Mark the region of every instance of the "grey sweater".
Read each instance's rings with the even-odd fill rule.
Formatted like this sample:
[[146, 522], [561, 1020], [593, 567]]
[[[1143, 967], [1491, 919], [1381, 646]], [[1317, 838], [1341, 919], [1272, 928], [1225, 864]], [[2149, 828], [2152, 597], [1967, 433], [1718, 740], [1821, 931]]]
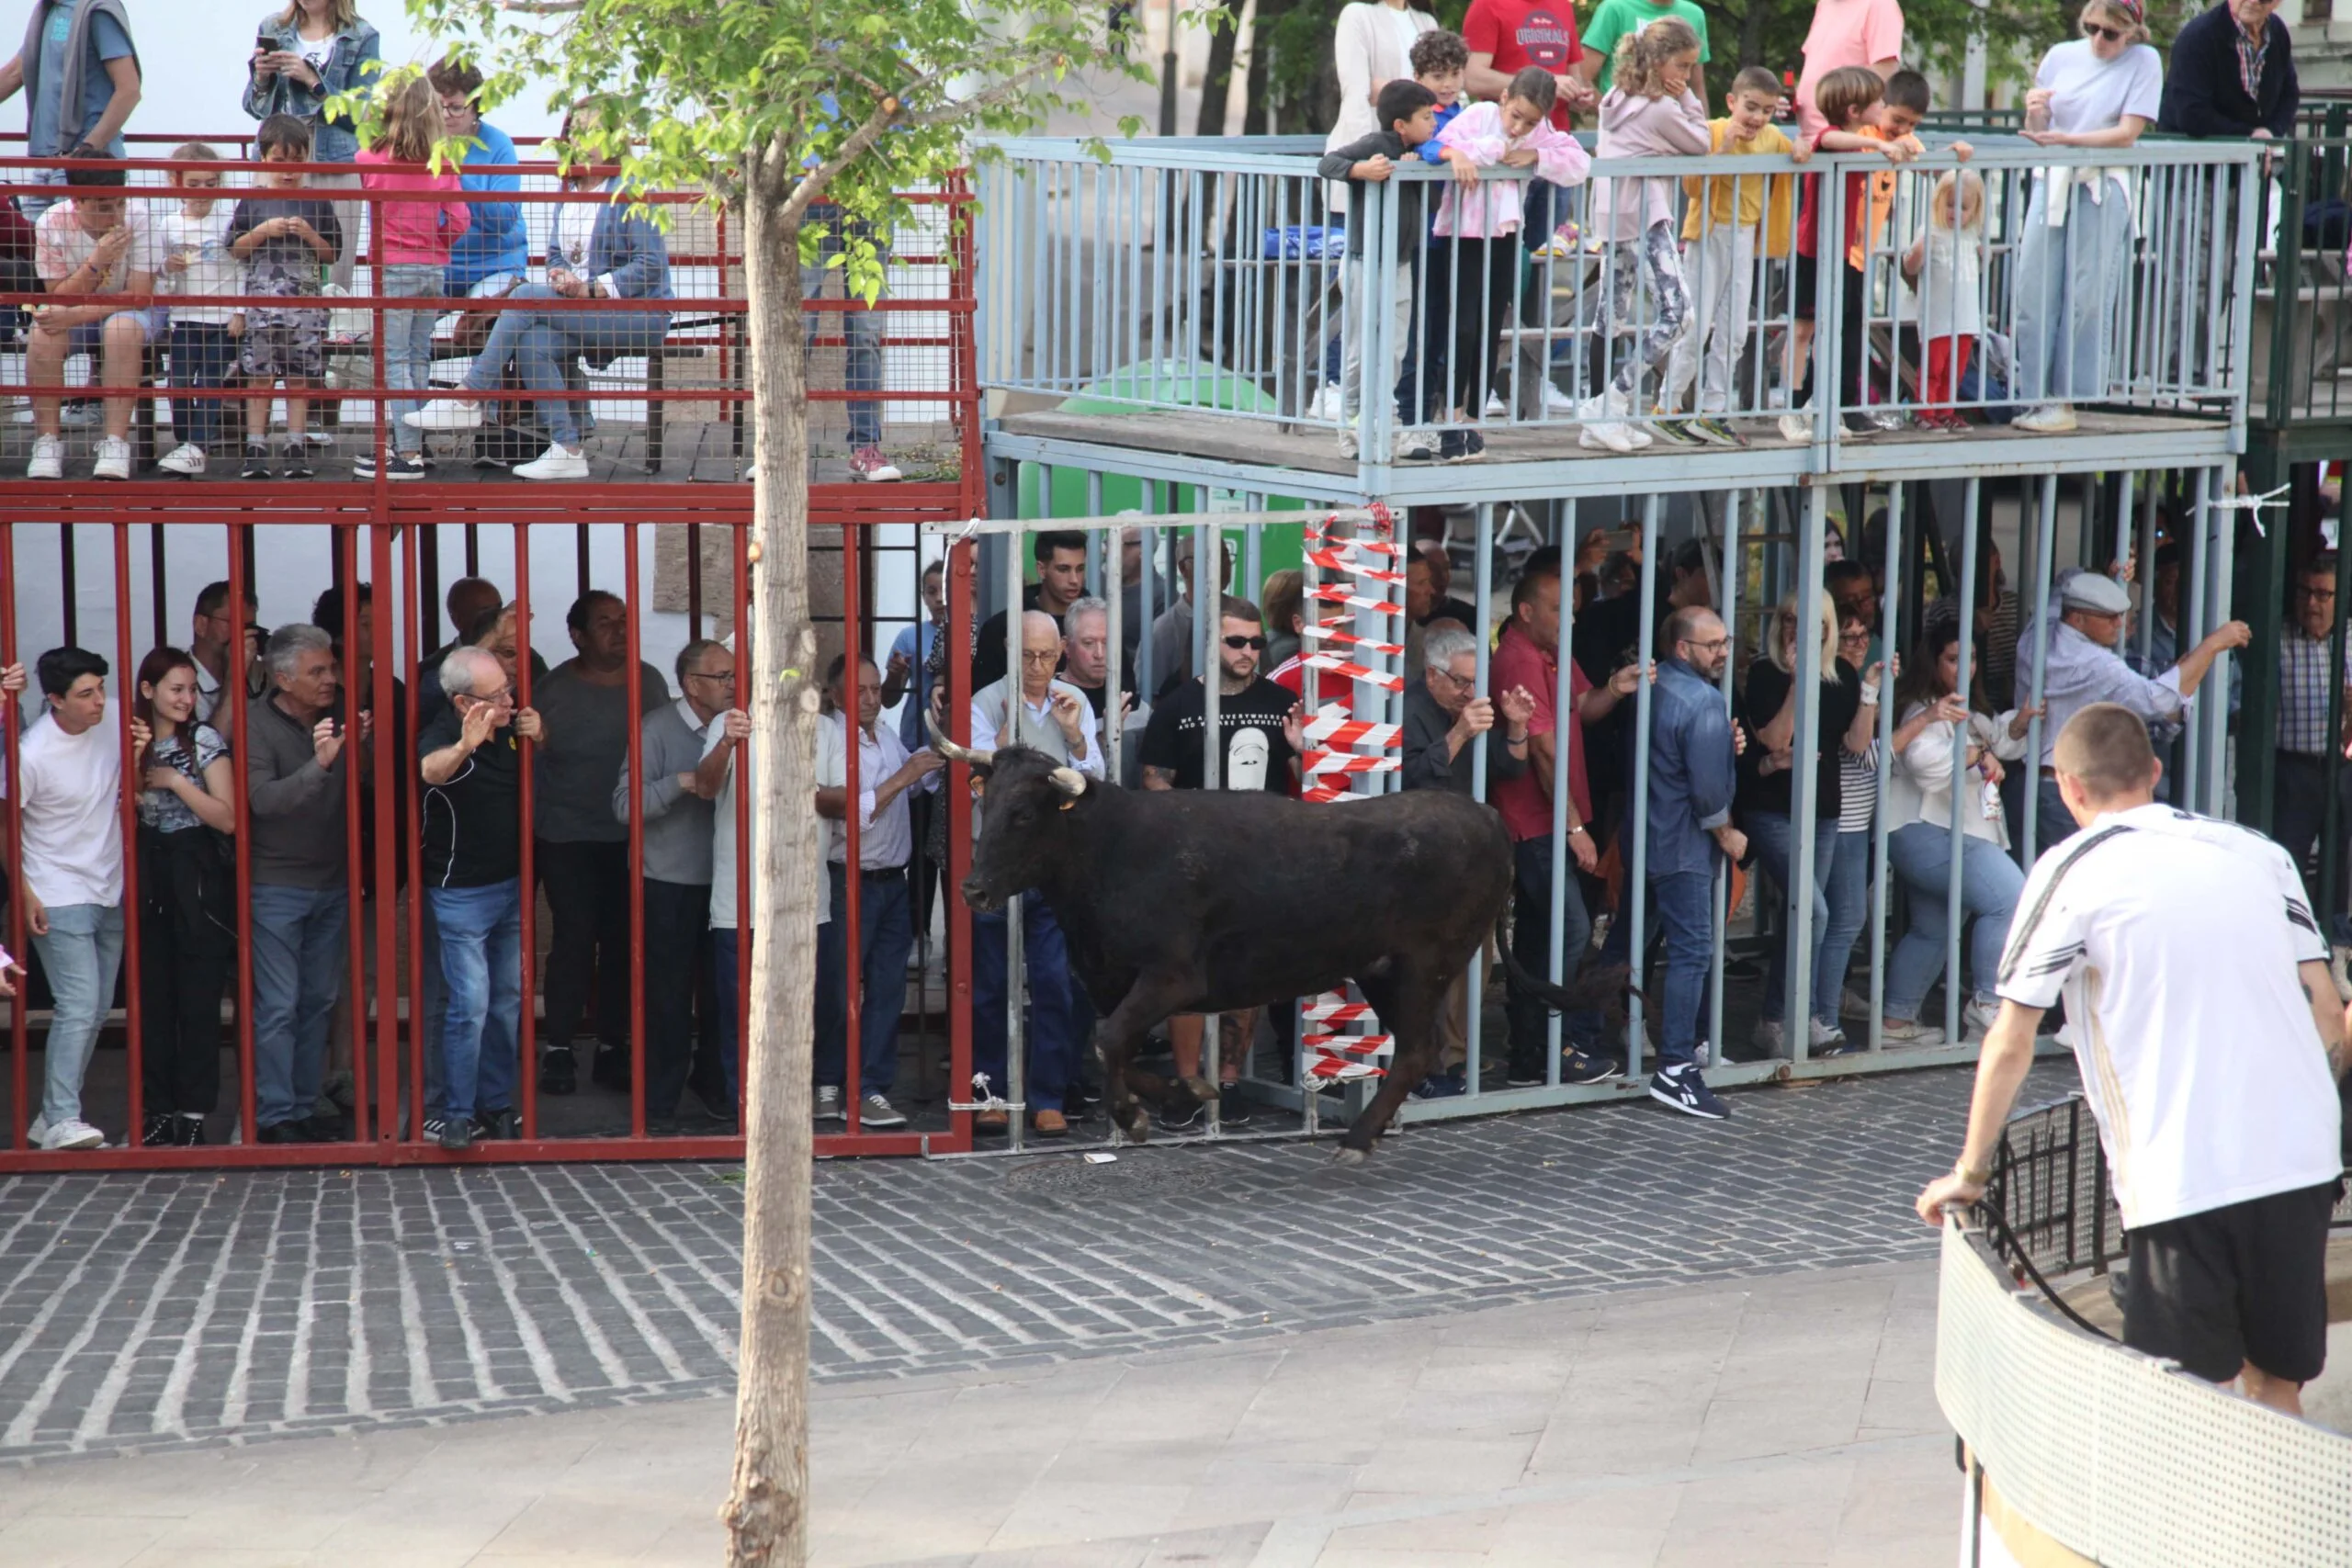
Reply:
[[315, 890], [344, 886], [346, 881], [345, 762], [350, 754], [349, 742], [330, 769], [318, 765], [310, 729], [286, 712], [275, 694], [249, 707], [244, 764], [248, 796], [251, 880], [255, 885], [284, 886]]
[[[695, 771], [704, 752], [704, 736], [682, 716], [679, 702], [671, 702], [643, 716], [640, 752], [646, 782], [643, 795], [643, 874], [650, 880], [686, 886], [707, 886], [712, 880], [714, 803], [684, 790], [678, 776]], [[625, 825], [629, 818], [629, 780], [625, 761], [612, 795], [614, 816]]]

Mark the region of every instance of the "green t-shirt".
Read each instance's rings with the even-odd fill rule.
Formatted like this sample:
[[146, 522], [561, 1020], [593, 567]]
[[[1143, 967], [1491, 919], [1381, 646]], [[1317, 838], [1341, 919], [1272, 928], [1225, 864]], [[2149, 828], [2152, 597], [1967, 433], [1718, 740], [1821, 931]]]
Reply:
[[1663, 17], [1677, 16], [1691, 27], [1700, 42], [1700, 61], [1703, 63], [1710, 60], [1707, 16], [1694, 0], [1669, 0], [1662, 6], [1652, 0], [1602, 0], [1580, 37], [1583, 49], [1597, 53], [1602, 62], [1594, 85], [1602, 96], [1611, 89], [1613, 75], [1613, 56], [1619, 39]]

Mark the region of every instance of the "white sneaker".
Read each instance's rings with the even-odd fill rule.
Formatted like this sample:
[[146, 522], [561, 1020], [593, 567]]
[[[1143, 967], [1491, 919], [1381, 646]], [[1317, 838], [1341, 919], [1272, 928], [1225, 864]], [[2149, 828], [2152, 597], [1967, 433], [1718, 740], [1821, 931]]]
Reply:
[[104, 435], [97, 445], [93, 478], [102, 479], [127, 480], [130, 476], [131, 448], [127, 439]]
[[1351, 428], [1344, 428], [1339, 433], [1338, 443], [1340, 454], [1343, 459], [1351, 462], [1358, 460], [1360, 454], [1360, 441], [1356, 431]]
[[1621, 422], [1589, 422], [1584, 424], [1579, 435], [1579, 446], [1589, 449], [1605, 449], [1622, 454], [1630, 453], [1637, 449], [1631, 428]]
[[568, 452], [559, 444], [551, 444], [537, 460], [515, 466], [511, 471], [515, 476], [526, 479], [543, 480], [586, 479], [591, 471], [583, 453]]
[[76, 1118], [51, 1126], [38, 1121], [33, 1130], [34, 1139], [42, 1149], [50, 1151], [76, 1150], [101, 1147], [105, 1142], [105, 1134], [98, 1129]]
[[62, 479], [62, 465], [64, 448], [62, 437], [53, 435], [40, 435], [36, 438], [26, 473], [27, 479]]
[[1306, 418], [1312, 421], [1337, 424], [1341, 417], [1340, 390], [1337, 384], [1328, 382], [1318, 389], [1308, 404]]
[[2035, 434], [2063, 434], [2076, 431], [2079, 423], [2071, 406], [2064, 403], [2053, 403], [2031, 409], [2017, 417], [2013, 423], [2013, 428]]
[[481, 427], [482, 418], [479, 404], [465, 403], [453, 399], [437, 399], [425, 403], [422, 408], [402, 416], [403, 423], [413, 427], [428, 430], [472, 430]]
[[1988, 1032], [1998, 1016], [1999, 1007], [1997, 1002], [1973, 997], [1962, 1007], [1962, 1029], [1964, 1034]]
[[200, 477], [206, 473], [208, 459], [207, 454], [201, 446], [190, 443], [182, 445], [159, 460], [158, 466], [165, 471], [191, 477]]
[[1844, 1044], [1847, 1037], [1842, 1030], [1826, 1024], [1818, 1020], [1808, 1020], [1808, 1049], [1815, 1052]]
[[1510, 412], [1509, 406], [1498, 393], [1488, 391], [1484, 407], [1484, 418], [1490, 420], [1501, 420], [1507, 418]]
[[1578, 406], [1577, 400], [1547, 379], [1544, 384], [1544, 408], [1545, 414], [1573, 416]]
[[1803, 414], [1792, 412], [1778, 416], [1777, 423], [1780, 434], [1783, 440], [1798, 444], [1809, 443], [1813, 438], [1813, 423], [1810, 418]]
[[1426, 428], [1400, 433], [1396, 441], [1396, 456], [1401, 459], [1426, 461], [1435, 458], [1439, 452], [1440, 443], [1436, 433]]
[[1942, 1029], [1915, 1021], [1907, 1022], [1888, 1019], [1883, 1021], [1881, 1037], [1884, 1043], [1894, 1045], [1924, 1046], [1942, 1044], [1945, 1037]]

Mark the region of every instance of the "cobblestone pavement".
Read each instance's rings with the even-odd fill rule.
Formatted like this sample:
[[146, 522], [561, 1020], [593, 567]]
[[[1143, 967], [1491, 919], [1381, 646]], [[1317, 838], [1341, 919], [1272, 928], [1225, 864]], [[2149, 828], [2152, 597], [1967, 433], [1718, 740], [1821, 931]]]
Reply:
[[[1510, 1303], [1928, 1256], [1934, 1235], [1908, 1214], [1908, 1198], [1953, 1147], [1972, 1079], [1947, 1068], [1733, 1094], [1734, 1120], [1709, 1125], [1637, 1103], [1415, 1129], [1387, 1140], [1369, 1168], [1342, 1172], [1321, 1147], [1283, 1142], [1136, 1151], [1095, 1167], [1073, 1157], [828, 1165], [819, 1172], [814, 1375], [839, 1381], [1238, 1341]], [[172, 1447], [697, 1394], [732, 1387], [741, 1194], [736, 1169], [695, 1165], [527, 1168], [25, 1177], [0, 1187], [0, 1459]], [[2061, 1094], [2073, 1077], [2065, 1065], [2038, 1067], [2028, 1100]]]

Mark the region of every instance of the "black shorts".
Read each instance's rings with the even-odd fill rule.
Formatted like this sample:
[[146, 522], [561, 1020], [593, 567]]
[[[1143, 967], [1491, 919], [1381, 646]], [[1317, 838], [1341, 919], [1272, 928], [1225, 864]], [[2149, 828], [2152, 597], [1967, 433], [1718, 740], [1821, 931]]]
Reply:
[[1813, 321], [1816, 315], [1817, 260], [1815, 256], [1800, 254], [1794, 259], [1792, 282], [1792, 307], [1795, 320]]
[[2135, 1229], [2129, 1235], [2129, 1273], [2124, 1300], [2125, 1345], [2145, 1353], [2172, 1359], [2198, 1377], [2218, 1383], [2235, 1379], [2245, 1362], [2276, 1378], [2302, 1384], [2317, 1377], [2324, 1364], [2327, 1326], [2325, 1258], [2330, 1214], [2343, 1187], [2338, 1180], [2322, 1186], [2269, 1195]]

